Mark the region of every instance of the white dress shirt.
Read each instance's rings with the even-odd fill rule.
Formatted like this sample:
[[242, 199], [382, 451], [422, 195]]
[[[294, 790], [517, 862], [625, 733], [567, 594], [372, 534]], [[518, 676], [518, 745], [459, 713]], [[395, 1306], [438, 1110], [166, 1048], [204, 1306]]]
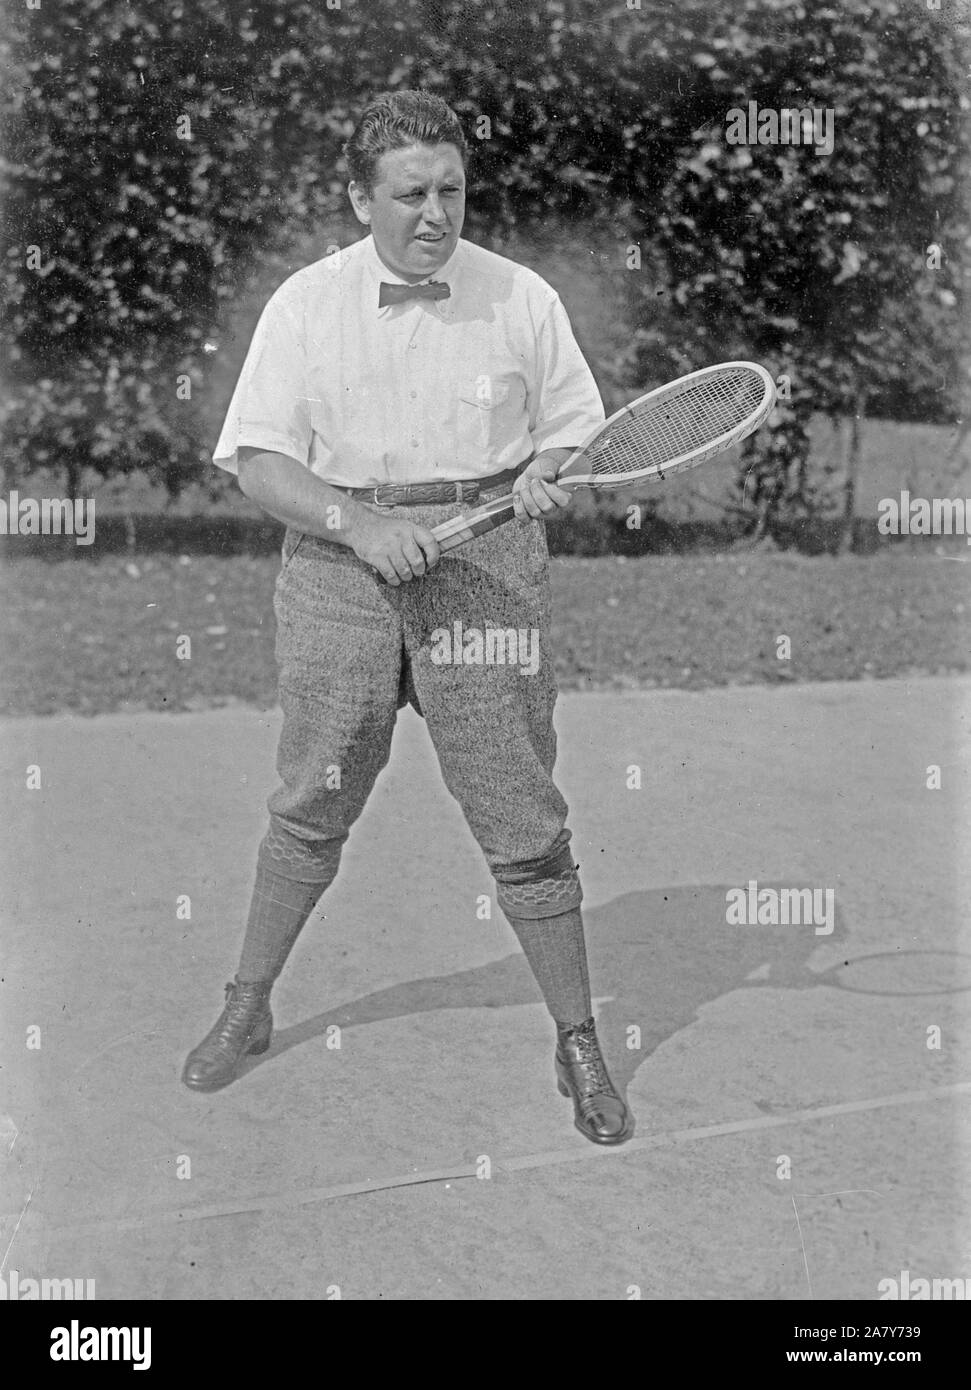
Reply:
[[329, 482], [350, 486], [435, 480], [471, 480], [513, 466], [546, 449], [577, 446], [605, 417], [595, 381], [575, 341], [566, 313], [555, 291], [533, 271], [461, 239], [449, 261], [430, 278], [448, 283], [451, 297], [379, 307], [379, 283], [404, 283], [383, 265], [369, 236], [295, 273], [272, 295], [258, 322], [212, 459], [228, 472], [238, 472], [238, 447], [248, 446], [289, 455]]

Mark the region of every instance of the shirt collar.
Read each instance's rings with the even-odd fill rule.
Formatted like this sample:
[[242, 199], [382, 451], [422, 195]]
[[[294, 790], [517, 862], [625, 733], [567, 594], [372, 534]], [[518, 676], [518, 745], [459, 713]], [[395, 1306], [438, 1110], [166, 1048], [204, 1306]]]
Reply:
[[371, 302], [378, 317], [383, 318], [389, 315], [395, 306], [389, 305], [378, 308], [379, 287], [381, 282], [394, 284], [425, 283], [429, 280], [446, 281], [449, 285], [451, 293], [448, 299], [422, 301], [426, 306], [444, 320], [449, 319], [454, 312], [454, 300], [462, 262], [464, 258], [464, 243], [460, 238], [452, 254], [443, 266], [420, 282], [408, 282], [391, 272], [378, 255], [372, 235], [365, 237], [366, 295], [374, 294]]

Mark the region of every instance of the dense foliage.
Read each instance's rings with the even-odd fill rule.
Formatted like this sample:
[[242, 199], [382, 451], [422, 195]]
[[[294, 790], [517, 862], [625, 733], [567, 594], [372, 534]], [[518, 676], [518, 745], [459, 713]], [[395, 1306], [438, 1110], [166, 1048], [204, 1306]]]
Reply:
[[[472, 201], [477, 227], [499, 239], [509, 229], [554, 222], [626, 281], [631, 331], [623, 359], [602, 366], [638, 388], [723, 357], [753, 357], [787, 378], [779, 410], [746, 465], [745, 502], [772, 508], [812, 507], [818, 482], [807, 465], [807, 421], [812, 410], [952, 421], [968, 408], [959, 391], [967, 361], [969, 231], [966, 204], [969, 40], [945, 0], [937, 11], [915, 0], [841, 1], [563, 0], [458, 5], [419, 0], [63, 0], [12, 14], [5, 43], [3, 200], [6, 390], [0, 413], [8, 481], [42, 465], [60, 467], [70, 488], [84, 464], [108, 472], [146, 469], [176, 490], [207, 456], [212, 440], [199, 421], [211, 373], [207, 347], [254, 264], [335, 215], [344, 198], [338, 150], [362, 101], [375, 90], [419, 85], [441, 93], [460, 112], [474, 148]], [[832, 113], [833, 151], [821, 155], [810, 145], [728, 143], [730, 111], [808, 106]]]

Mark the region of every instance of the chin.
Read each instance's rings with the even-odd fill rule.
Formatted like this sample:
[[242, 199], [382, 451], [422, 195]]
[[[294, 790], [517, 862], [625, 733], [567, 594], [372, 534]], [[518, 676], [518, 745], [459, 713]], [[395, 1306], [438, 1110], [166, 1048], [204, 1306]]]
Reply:
[[382, 261], [397, 274], [404, 276], [413, 276], [419, 279], [432, 275], [446, 263], [455, 249], [458, 237], [449, 237], [444, 242], [427, 245], [415, 243], [403, 248], [398, 256], [381, 255]]
[[444, 265], [451, 255], [455, 247], [457, 239], [451, 237], [440, 243], [424, 244], [419, 244], [412, 256], [421, 267], [427, 267], [430, 263], [436, 267]]

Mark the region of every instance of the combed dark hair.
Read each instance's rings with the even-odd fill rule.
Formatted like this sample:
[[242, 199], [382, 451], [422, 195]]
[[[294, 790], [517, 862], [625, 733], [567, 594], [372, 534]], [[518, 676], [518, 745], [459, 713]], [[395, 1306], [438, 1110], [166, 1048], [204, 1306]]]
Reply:
[[351, 179], [360, 185], [370, 194], [373, 188], [379, 157], [387, 151], [419, 144], [451, 143], [458, 148], [464, 165], [467, 161], [468, 147], [460, 124], [454, 112], [441, 98], [419, 90], [404, 90], [398, 92], [381, 94], [370, 102], [363, 112], [352, 135], [345, 144], [343, 149]]

